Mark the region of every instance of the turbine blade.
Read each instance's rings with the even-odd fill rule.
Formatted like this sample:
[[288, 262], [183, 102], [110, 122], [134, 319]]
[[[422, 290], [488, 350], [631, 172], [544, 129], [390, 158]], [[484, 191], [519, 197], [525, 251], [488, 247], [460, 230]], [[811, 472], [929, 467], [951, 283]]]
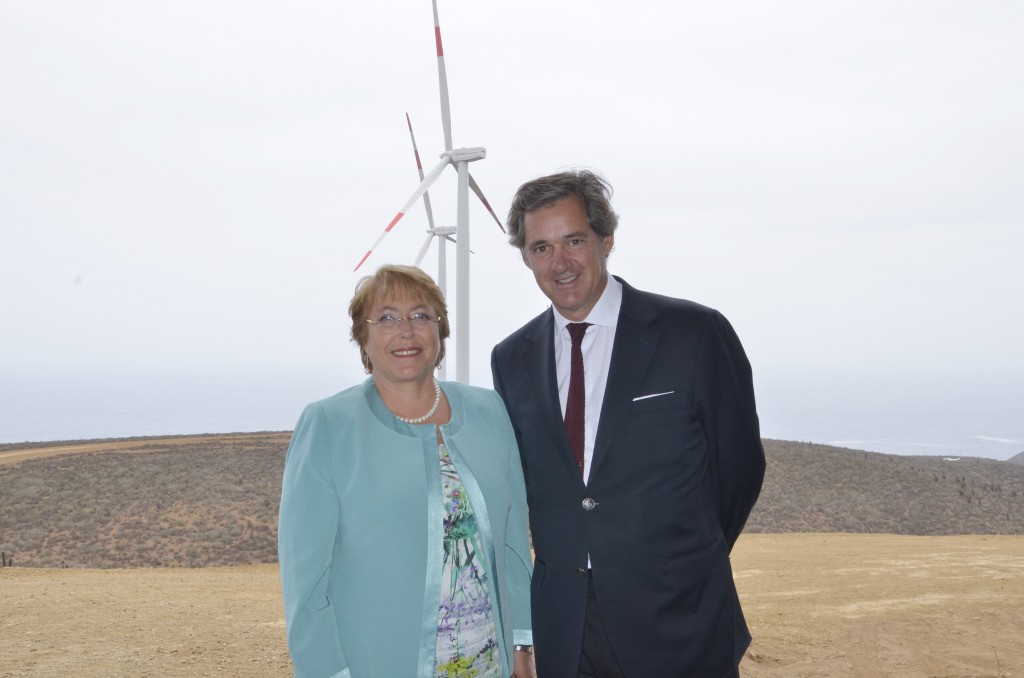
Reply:
[[483, 205], [487, 210], [495, 221], [503, 233], [505, 233], [504, 227], [501, 221], [496, 214], [483, 194], [483, 193], [470, 173], [469, 178], [469, 186], [477, 196]]
[[373, 251], [406, 213], [411, 206], [424, 195], [429, 188], [437, 179], [450, 162], [450, 157], [446, 154], [438, 164], [426, 177], [388, 225], [371, 247], [358, 263], [354, 270], [357, 271], [369, 257]]
[[414, 262], [414, 266], [419, 267], [428, 250], [430, 244], [434, 236], [432, 233], [430, 233], [421, 248]]
[[436, 0], [432, 0], [436, 49], [437, 54], [441, 112], [446, 151], [451, 151], [453, 147], [451, 129], [451, 119], [447, 78], [437, 6]]
[[[408, 113], [406, 113], [407, 123], [414, 152], [415, 159], [419, 177], [421, 182], [425, 179], [421, 161], [411, 123], [411, 120]], [[428, 224], [430, 229], [434, 229], [434, 223], [431, 202], [429, 196], [429, 192], [425, 192], [423, 198], [425, 209], [427, 216]]]

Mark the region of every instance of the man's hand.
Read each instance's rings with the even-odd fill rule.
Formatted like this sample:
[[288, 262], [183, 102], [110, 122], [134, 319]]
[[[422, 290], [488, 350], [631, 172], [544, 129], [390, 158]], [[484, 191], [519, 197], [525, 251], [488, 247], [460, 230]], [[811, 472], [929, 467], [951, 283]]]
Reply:
[[532, 653], [521, 651], [514, 651], [514, 665], [511, 678], [536, 678], [536, 674], [534, 660]]

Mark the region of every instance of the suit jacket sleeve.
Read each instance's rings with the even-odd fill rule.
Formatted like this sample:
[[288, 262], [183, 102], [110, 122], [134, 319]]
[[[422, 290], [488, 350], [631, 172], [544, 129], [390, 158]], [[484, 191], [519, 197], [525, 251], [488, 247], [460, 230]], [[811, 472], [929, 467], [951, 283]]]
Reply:
[[[508, 411], [508, 402], [502, 377], [499, 361], [498, 347], [492, 348], [491, 361], [492, 381], [494, 389], [499, 395]], [[511, 422], [516, 441], [517, 450], [520, 450], [521, 442], [521, 435], [514, 421]], [[526, 469], [522, 468], [525, 477]]]
[[700, 342], [696, 388], [697, 406], [708, 445], [711, 473], [719, 520], [730, 548], [734, 545], [759, 495], [765, 472], [765, 459], [756, 411], [751, 369], [738, 337], [725, 317], [713, 310], [706, 318]]
[[338, 529], [338, 503], [333, 478], [329, 432], [321, 406], [314, 404], [307, 407], [296, 426], [287, 455], [283, 479], [279, 523], [279, 555], [288, 644], [296, 677], [349, 676], [348, 666], [327, 589]]

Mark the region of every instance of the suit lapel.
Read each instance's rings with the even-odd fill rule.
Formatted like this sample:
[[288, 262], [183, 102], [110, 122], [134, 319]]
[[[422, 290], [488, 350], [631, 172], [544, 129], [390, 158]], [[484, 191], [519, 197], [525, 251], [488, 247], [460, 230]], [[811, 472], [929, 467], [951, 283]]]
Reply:
[[632, 403], [647, 372], [660, 338], [660, 333], [650, 328], [649, 324], [658, 315], [641, 293], [617, 277], [623, 287], [623, 296], [617, 325], [608, 377], [595, 444], [591, 470], [591, 479], [598, 470], [612, 441]]
[[549, 434], [553, 447], [562, 461], [575, 476], [579, 475], [565, 429], [559, 399], [553, 341], [554, 331], [553, 313], [550, 308], [545, 313], [535, 319], [523, 342], [520, 357], [528, 378], [533, 397], [541, 414], [541, 421], [534, 423]]

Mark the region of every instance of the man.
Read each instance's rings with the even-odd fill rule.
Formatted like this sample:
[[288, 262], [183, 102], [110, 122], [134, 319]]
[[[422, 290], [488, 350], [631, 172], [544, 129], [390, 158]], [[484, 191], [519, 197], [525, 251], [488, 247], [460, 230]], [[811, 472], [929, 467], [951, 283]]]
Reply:
[[736, 334], [718, 311], [691, 302], [638, 291], [606, 271], [618, 218], [610, 206], [610, 185], [595, 173], [576, 170], [536, 179], [519, 187], [508, 216], [510, 238], [552, 306], [493, 348], [493, 384], [506, 402], [519, 442], [527, 485], [531, 529], [536, 559], [532, 585], [533, 623], [537, 671], [540, 678], [601, 677], [656, 678], [660, 676], [714, 678], [733, 676], [750, 640], [732, 577], [728, 556], [759, 494], [765, 467], [749, 364]]

